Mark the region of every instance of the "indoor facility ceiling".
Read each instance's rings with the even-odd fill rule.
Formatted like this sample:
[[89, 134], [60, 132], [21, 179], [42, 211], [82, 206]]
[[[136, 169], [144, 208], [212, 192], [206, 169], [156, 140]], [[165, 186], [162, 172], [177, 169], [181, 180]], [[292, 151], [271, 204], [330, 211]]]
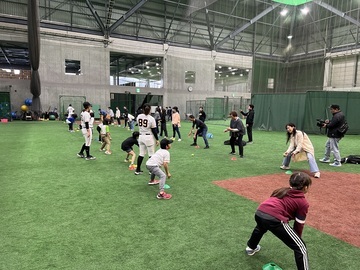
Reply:
[[[39, 0], [40, 26], [46, 28], [92, 34], [101, 36], [105, 47], [110, 49], [112, 72], [143, 72], [146, 61], [152, 61], [150, 56], [128, 56], [111, 50], [111, 42], [116, 38], [120, 38], [206, 50], [212, 50], [230, 53], [252, 55], [258, 57], [282, 59], [288, 61], [300, 58], [309, 58], [329, 52], [359, 48], [360, 0], [225, 0], [80, 0]], [[9, 68], [30, 69], [26, 44], [0, 41], [0, 68]], [[2, 0], [0, 7], [0, 28], [6, 28], [7, 23], [27, 24], [27, 0]]]

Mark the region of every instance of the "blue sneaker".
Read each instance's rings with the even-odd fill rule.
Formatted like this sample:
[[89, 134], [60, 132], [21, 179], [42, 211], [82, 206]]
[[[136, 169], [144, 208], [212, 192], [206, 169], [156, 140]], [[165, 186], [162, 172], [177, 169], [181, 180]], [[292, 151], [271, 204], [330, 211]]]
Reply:
[[256, 249], [252, 249], [248, 247], [247, 246], [245, 250], [247, 254], [247, 255], [251, 256], [260, 251], [261, 247], [260, 245], [257, 245]]

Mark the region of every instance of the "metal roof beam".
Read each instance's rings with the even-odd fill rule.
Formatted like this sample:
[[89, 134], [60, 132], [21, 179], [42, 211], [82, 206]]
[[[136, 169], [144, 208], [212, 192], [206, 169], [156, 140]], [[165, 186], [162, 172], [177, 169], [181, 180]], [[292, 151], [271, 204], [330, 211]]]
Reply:
[[105, 27], [99, 16], [93, 6], [91, 2], [89, 1], [91, 0], [86, 0], [86, 4], [90, 10], [95, 19], [99, 26], [103, 34], [105, 35]]
[[313, 2], [322, 7], [328, 10], [345, 19], [359, 27], [360, 27], [360, 22], [353, 18], [347, 15], [343, 12], [324, 2], [320, 0], [314, 0]]
[[108, 35], [110, 36], [113, 31], [125, 21], [130, 17], [140, 8], [149, 0], [141, 0], [133, 7], [127, 12], [111, 26], [110, 27], [108, 30]]
[[234, 37], [256, 22], [263, 17], [280, 5], [280, 3], [278, 3], [272, 5], [265, 10], [263, 11], [252, 19], [250, 21], [239, 28], [230, 33], [228, 36], [215, 45], [215, 47], [216, 49], [220, 47], [225, 43], [231, 39], [234, 39]]
[[210, 44], [210, 49], [213, 50], [214, 48], [214, 38], [212, 33], [211, 30], [209, 15], [209, 11], [207, 7], [206, 7], [207, 5], [205, 0], [205, 12], [207, 28], [209, 36]]

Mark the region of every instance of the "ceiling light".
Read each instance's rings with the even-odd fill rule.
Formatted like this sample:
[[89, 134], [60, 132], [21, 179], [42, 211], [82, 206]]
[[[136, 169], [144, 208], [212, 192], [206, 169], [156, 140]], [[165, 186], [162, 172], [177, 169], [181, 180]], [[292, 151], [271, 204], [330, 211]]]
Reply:
[[229, 70], [233, 69], [231, 68], [233, 67], [228, 67]]
[[293, 37], [290, 33], [287, 37], [290, 41]]
[[235, 75], [235, 72], [232, 72], [232, 75]]
[[288, 14], [288, 10], [287, 9], [283, 9], [280, 13], [281, 16], [286, 16]]
[[241, 76], [243, 76], [242, 72], [240, 75]]
[[308, 7], [303, 7], [305, 8], [301, 9], [301, 13], [304, 15], [308, 14], [310, 10]]
[[221, 69], [222, 67], [223, 66], [219, 66], [217, 67]]

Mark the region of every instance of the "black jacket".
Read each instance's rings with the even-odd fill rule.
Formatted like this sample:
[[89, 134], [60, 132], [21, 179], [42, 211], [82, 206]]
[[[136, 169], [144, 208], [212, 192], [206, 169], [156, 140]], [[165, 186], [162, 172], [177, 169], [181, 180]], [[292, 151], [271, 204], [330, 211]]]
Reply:
[[334, 138], [342, 138], [344, 135], [338, 132], [338, 128], [345, 122], [345, 118], [344, 114], [340, 111], [334, 113], [332, 118], [328, 124], [326, 125], [327, 129], [327, 137]]
[[246, 124], [251, 125], [253, 125], [254, 121], [254, 114], [255, 114], [254, 110], [250, 110], [246, 113], [241, 111], [240, 113], [245, 116], [246, 116]]

